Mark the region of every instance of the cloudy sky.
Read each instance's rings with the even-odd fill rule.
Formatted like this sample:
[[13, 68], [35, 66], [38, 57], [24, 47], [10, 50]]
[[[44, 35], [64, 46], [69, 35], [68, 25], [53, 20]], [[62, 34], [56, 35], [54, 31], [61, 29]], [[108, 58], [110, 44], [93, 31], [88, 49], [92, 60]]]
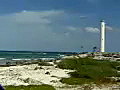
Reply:
[[[120, 40], [119, 42], [120, 36], [120, 0], [0, 0], [0, 50], [27, 50], [48, 51], [81, 51], [92, 51], [92, 49], [95, 45], [99, 48], [99, 39], [100, 20], [104, 19], [106, 23], [107, 27], [106, 28], [106, 51], [109, 52], [119, 52], [120, 50]], [[83, 46], [82, 50], [81, 46]]]

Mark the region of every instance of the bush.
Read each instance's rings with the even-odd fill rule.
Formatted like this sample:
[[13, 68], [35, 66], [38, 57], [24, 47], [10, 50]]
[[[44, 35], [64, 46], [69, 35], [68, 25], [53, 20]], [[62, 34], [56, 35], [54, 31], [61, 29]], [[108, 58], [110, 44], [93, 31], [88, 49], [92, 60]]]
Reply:
[[69, 84], [70, 85], [77, 85], [86, 84], [90, 84], [91, 83], [91, 79], [79, 78], [62, 78], [60, 81], [60, 82]]
[[41, 66], [53, 66], [53, 65], [46, 62], [39, 62], [38, 65]]
[[[102, 61], [98, 61], [93, 59], [87, 58], [81, 58], [77, 59], [66, 59], [62, 61], [58, 64], [58, 67], [64, 69], [69, 69], [75, 70], [77, 71], [73, 72], [68, 73], [71, 75], [72, 79], [75, 78], [80, 78], [80, 80], [83, 79], [91, 79], [91, 81], [98, 81], [103, 79], [107, 77], [115, 76], [119, 76], [118, 72], [117, 74], [117, 68], [116, 68], [119, 64], [120, 66], [120, 63], [116, 62]], [[70, 80], [69, 79], [65, 79], [64, 83], [66, 80]], [[67, 81], [66, 83], [68, 83]]]
[[56, 89], [52, 86], [48, 85], [31, 85], [27, 86], [7, 86], [6, 85], [5, 90], [54, 90]]

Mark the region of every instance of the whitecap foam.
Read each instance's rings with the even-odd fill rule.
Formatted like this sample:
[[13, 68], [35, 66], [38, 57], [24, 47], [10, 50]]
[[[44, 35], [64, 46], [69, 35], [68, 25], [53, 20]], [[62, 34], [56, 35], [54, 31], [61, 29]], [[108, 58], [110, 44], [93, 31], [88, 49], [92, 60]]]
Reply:
[[23, 59], [11, 59], [14, 60], [25, 60]]
[[40, 58], [43, 60], [55, 60], [55, 58]]
[[0, 58], [0, 60], [7, 59], [5, 58]]
[[17, 61], [22, 60], [32, 60], [30, 59], [23, 58], [21, 59], [11, 59], [16, 61], [19, 60]]

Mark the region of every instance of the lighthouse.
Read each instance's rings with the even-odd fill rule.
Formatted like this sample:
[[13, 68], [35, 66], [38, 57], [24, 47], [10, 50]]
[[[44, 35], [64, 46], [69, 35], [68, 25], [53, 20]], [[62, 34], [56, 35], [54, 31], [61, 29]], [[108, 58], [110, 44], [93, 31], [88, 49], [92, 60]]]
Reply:
[[100, 23], [101, 24], [100, 29], [100, 41], [101, 39], [100, 44], [100, 52], [105, 52], [105, 26], [106, 28], [104, 20], [101, 20]]

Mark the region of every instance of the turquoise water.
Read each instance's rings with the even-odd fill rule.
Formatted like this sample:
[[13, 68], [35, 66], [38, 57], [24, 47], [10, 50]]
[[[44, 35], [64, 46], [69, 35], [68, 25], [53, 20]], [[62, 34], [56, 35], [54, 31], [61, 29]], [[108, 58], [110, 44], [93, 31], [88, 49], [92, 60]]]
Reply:
[[32, 58], [30, 59], [35, 58], [53, 58], [58, 57], [58, 54], [56, 53], [52, 53], [38, 52], [0, 52], [0, 58], [5, 58], [9, 59], [18, 58]]
[[48, 60], [52, 60], [59, 59], [68, 54], [74, 54], [71, 52], [40, 52], [26, 51], [1, 51], [0, 54], [0, 64], [5, 64], [5, 63], [10, 61], [13, 62], [11, 61], [22, 60], [41, 60], [39, 59]]

